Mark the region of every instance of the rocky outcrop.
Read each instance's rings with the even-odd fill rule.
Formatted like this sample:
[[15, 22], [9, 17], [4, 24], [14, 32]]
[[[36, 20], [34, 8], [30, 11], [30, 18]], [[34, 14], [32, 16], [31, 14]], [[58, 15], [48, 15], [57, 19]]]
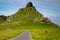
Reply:
[[33, 3], [32, 2], [28, 2], [26, 6], [26, 8], [31, 7], [34, 7], [29, 9], [31, 10], [36, 10], [34, 6], [33, 5]]
[[26, 6], [27, 7], [33, 7], [33, 6], [32, 2], [28, 2]]

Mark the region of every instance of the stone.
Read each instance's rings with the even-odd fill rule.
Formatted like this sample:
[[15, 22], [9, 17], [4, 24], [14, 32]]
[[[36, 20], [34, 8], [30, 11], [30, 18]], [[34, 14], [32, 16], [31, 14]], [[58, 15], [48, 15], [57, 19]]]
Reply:
[[33, 7], [33, 6], [32, 2], [28, 2], [26, 6], [27, 7]]
[[32, 2], [28, 2], [26, 6], [26, 8], [31, 7], [28, 9], [33, 11], [34, 9], [36, 12], [36, 8], [34, 7]]

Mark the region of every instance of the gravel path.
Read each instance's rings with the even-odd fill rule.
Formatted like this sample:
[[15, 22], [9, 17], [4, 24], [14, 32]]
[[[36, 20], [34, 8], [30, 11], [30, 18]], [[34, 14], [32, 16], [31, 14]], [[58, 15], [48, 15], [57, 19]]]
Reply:
[[17, 36], [18, 37], [13, 38], [13, 40], [32, 40], [32, 38], [29, 32], [30, 31], [24, 31], [22, 34]]

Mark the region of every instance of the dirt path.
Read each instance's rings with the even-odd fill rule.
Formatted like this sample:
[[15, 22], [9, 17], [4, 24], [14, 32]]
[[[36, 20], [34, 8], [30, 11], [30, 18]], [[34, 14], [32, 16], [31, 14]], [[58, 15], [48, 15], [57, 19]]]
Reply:
[[13, 40], [32, 40], [32, 38], [29, 32], [30, 31], [24, 31], [22, 34], [17, 36], [18, 37], [13, 38]]

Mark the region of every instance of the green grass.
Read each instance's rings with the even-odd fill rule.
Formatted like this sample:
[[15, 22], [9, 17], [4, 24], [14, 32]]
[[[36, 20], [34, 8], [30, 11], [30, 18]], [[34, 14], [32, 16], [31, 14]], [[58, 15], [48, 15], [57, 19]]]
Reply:
[[17, 29], [15, 30], [4, 30], [0, 31], [0, 40], [7, 40], [16, 36], [22, 32], [23, 31]]
[[[16, 25], [16, 26], [11, 26], [10, 24], [9, 26], [2, 26], [0, 27], [0, 40], [7, 40], [12, 38], [18, 35], [18, 34], [20, 34], [23, 30], [29, 30], [31, 32], [31, 35], [33, 40], [38, 40], [39, 39], [39, 40], [45, 40], [45, 37], [46, 39], [53, 38], [55, 39], [56, 35], [58, 36], [60, 36], [60, 32], [59, 32], [60, 30], [59, 30], [60, 28], [59, 27], [57, 27], [57, 25], [56, 25], [55, 24], [53, 25], [53, 24], [46, 24], [46, 23], [37, 24], [37, 23], [29, 22], [28, 24], [25, 24], [25, 25]], [[45, 32], [46, 30], [49, 32], [47, 34]], [[10, 30], [6, 30], [8, 27]], [[40, 36], [42, 37], [40, 38]], [[54, 36], [53, 36], [54, 33]], [[49, 35], [51, 35], [49, 36]], [[53, 29], [54, 29], [54, 30]], [[22, 31], [21, 30], [22, 30]], [[55, 35], [56, 34], [56, 35]], [[41, 36], [42, 35], [42, 36]], [[60, 38], [60, 37], [59, 37]], [[44, 38], [44, 39], [43, 39]]]
[[[36, 23], [30, 22], [24, 25], [18, 25], [14, 26], [8, 25], [10, 26], [4, 26], [0, 27], [1, 31], [0, 29], [0, 40], [7, 40], [12, 38], [18, 35], [22, 32], [24, 31], [22, 30], [26, 30], [30, 31], [31, 35], [33, 40], [60, 40], [60, 27], [56, 26], [58, 25], [53, 24], [41, 23], [42, 24], [37, 23], [39, 24]], [[8, 30], [5, 29], [9, 28], [8, 29]], [[47, 34], [46, 32], [47, 30]]]
[[[60, 40], [60, 31], [59, 33], [60, 30], [55, 28], [47, 28], [49, 29], [43, 28], [39, 28], [41, 29], [32, 29], [30, 30], [31, 34], [33, 40]], [[47, 32], [46, 33], [46, 31], [47, 31]]]
[[[22, 31], [27, 30], [30, 32], [32, 39], [33, 40], [60, 40], [60, 28], [37, 28], [33, 29], [35, 28], [32, 28], [28, 29], [21, 29], [19, 30], [24, 30]], [[46, 31], [47, 31], [47, 32], [46, 33]]]
[[[39, 27], [41, 28], [35, 27], [37, 28], [32, 27], [30, 28], [26, 27], [24, 28], [20, 28], [22, 29], [18, 28], [8, 30], [4, 30], [0, 31], [0, 40], [9, 40], [9, 39], [13, 40], [11, 39], [18, 35], [25, 30], [28, 30], [29, 31], [31, 35], [33, 40], [60, 40], [60, 28], [52, 27]], [[29, 25], [29, 27], [30, 27], [30, 26]], [[46, 31], [47, 31], [47, 32], [46, 33]]]

